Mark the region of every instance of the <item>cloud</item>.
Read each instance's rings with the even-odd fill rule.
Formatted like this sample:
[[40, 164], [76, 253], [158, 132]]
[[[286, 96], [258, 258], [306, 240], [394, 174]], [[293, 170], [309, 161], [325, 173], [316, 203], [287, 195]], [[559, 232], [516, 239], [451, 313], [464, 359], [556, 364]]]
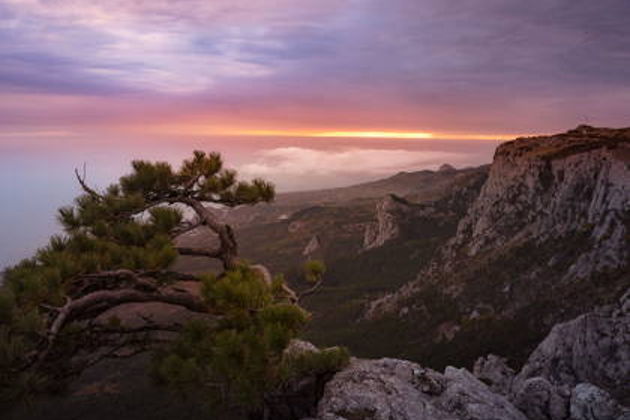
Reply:
[[76, 92], [86, 89], [96, 90], [100, 87], [111, 90], [144, 91], [187, 94], [209, 91], [222, 79], [255, 78], [271, 75], [274, 71], [273, 58], [290, 58], [317, 53], [322, 47], [315, 41], [308, 47], [308, 39], [302, 52], [287, 46], [287, 34], [296, 33], [296, 28], [307, 28], [337, 9], [335, 2], [321, 1], [314, 7], [306, 2], [292, 2], [284, 0], [246, 2], [242, 1], [130, 1], [110, 0], [97, 2], [73, 0], [7, 0], [0, 7], [0, 83], [14, 88]]
[[[458, 2], [403, 0], [212, 0], [101, 0], [5, 0], [0, 3], [0, 91], [58, 95], [117, 96], [110, 106], [125, 105], [130, 95], [145, 96], [138, 119], [163, 119], [162, 106], [155, 110], [156, 96], [172, 99], [172, 119], [187, 114], [209, 122], [235, 117], [245, 124], [266, 123], [266, 129], [283, 128], [288, 124], [314, 128], [431, 131], [516, 132], [567, 128], [587, 117], [594, 123], [616, 125], [624, 123], [630, 77], [630, 55], [626, 46], [630, 31], [626, 22], [630, 7], [628, 0], [550, 0], [543, 2], [518, 2], [503, 0], [463, 0]], [[25, 110], [18, 117], [39, 124], [41, 119]], [[67, 114], [81, 114], [83, 109], [69, 108]]]
[[245, 177], [261, 177], [270, 179], [286, 189], [305, 188], [309, 185], [334, 186], [392, 175], [401, 171], [415, 171], [425, 169], [435, 169], [446, 162], [459, 166], [468, 163], [470, 156], [455, 152], [423, 150], [394, 149], [347, 148], [330, 150], [298, 147], [281, 147], [260, 151], [253, 162], [242, 164], [238, 171]]

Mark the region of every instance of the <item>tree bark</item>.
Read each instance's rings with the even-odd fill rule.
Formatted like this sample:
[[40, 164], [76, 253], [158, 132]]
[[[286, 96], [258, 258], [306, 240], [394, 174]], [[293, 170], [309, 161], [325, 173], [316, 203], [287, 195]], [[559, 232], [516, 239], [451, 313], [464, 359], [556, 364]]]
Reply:
[[190, 252], [185, 255], [201, 255], [219, 259], [222, 261], [224, 270], [230, 270], [235, 268], [237, 264], [238, 250], [237, 243], [232, 228], [227, 224], [220, 223], [214, 214], [199, 201], [193, 198], [185, 197], [178, 201], [193, 209], [201, 221], [201, 224], [206, 226], [218, 236], [220, 245], [218, 250], [207, 249], [194, 251], [188, 247], [183, 250]]

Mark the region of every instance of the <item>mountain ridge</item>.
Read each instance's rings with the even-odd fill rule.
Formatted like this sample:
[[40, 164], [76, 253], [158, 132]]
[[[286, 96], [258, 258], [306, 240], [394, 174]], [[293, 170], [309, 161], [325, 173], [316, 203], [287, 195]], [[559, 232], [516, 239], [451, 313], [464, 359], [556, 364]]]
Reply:
[[[582, 310], [618, 297], [623, 285], [630, 282], [628, 262], [630, 213], [630, 129], [600, 129], [582, 126], [558, 135], [519, 139], [499, 145], [487, 179], [478, 196], [458, 224], [456, 234], [443, 245], [434, 258], [418, 276], [397, 291], [370, 302], [363, 317], [367, 320], [376, 320], [383, 317], [395, 319], [403, 311], [411, 322], [419, 325], [416, 335], [440, 336], [440, 331], [448, 327], [451, 338], [471, 333], [472, 325], [492, 322], [540, 332], [527, 341], [532, 342], [555, 323]], [[450, 308], [451, 316], [431, 323], [432, 312], [440, 310], [421, 296], [437, 294]], [[542, 320], [531, 321], [529, 313], [537, 313]], [[542, 302], [556, 307], [545, 308]]]

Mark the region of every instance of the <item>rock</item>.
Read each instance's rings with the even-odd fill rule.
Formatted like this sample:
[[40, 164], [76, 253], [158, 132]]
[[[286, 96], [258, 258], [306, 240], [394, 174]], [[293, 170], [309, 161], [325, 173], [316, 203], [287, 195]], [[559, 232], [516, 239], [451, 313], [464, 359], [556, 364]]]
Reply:
[[320, 249], [321, 247], [321, 243], [318, 235], [314, 235], [308, 243], [306, 247], [304, 249], [302, 253], [303, 256], [310, 256]]
[[284, 350], [283, 353], [283, 357], [290, 357], [306, 353], [317, 353], [321, 351], [315, 346], [311, 343], [307, 341], [296, 339], [292, 339]]
[[490, 388], [477, 379], [467, 369], [458, 369], [451, 367], [446, 367], [444, 375], [447, 379], [447, 388], [441, 397], [440, 407], [455, 414], [457, 419], [484, 420], [494, 420], [502, 419], [506, 420], [515, 419], [525, 419], [526, 417], [505, 397], [501, 395], [493, 393]]
[[570, 405], [571, 420], [617, 420], [630, 414], [630, 410], [621, 407], [617, 401], [612, 398], [610, 394], [600, 388], [588, 383], [580, 383], [574, 389], [571, 396]]
[[507, 359], [491, 354], [485, 357], [479, 358], [475, 363], [473, 369], [474, 376], [486, 383], [493, 391], [503, 395], [508, 395], [515, 375], [515, 371], [507, 365]]
[[[297, 378], [293, 378], [286, 381], [277, 389], [265, 395], [265, 403], [264, 412], [257, 416], [251, 416], [254, 418], [260, 418], [278, 420], [291, 420], [307, 418], [316, 414], [318, 400], [322, 397], [325, 384], [329, 381], [334, 372], [323, 372], [325, 373], [311, 374]], [[283, 359], [287, 358], [298, 357], [305, 353], [320, 353], [319, 349], [311, 343], [303, 340], [293, 339], [285, 349], [283, 353]]]
[[426, 394], [436, 396], [442, 394], [446, 387], [446, 381], [444, 378], [437, 375], [430, 369], [421, 368], [419, 369], [412, 369], [412, 381], [420, 391]]
[[510, 396], [515, 405], [525, 413], [530, 420], [563, 420], [568, 418], [570, 410], [571, 419], [590, 419], [594, 420], [615, 419], [629, 411], [619, 403], [630, 399], [630, 313], [626, 310], [630, 293], [625, 293], [617, 305], [600, 308], [570, 321], [556, 325], [530, 356], [512, 383]]
[[630, 129], [612, 130], [579, 127], [566, 133], [553, 136], [524, 138], [501, 144], [497, 149], [488, 179], [475, 202], [461, 222], [448, 252], [453, 257], [460, 251], [471, 257], [488, 250], [520, 244], [525, 240], [533, 240], [538, 243], [565, 236], [581, 228], [593, 240], [575, 257], [575, 261], [564, 274], [565, 278], [586, 278], [596, 273], [626, 265], [628, 254], [625, 219], [630, 208], [630, 170], [627, 165], [630, 148]]
[[549, 334], [537, 347], [514, 380], [512, 391], [518, 393], [529, 378], [542, 377], [555, 386], [567, 386], [572, 388], [581, 383], [590, 383], [610, 393], [621, 401], [630, 401], [630, 314], [625, 310], [630, 294], [626, 293], [615, 306], [601, 308], [564, 323], [555, 325]]
[[531, 355], [517, 376], [507, 364], [506, 359], [493, 355], [478, 359], [474, 366], [474, 375], [466, 370], [447, 367], [443, 374], [408, 361], [393, 359], [367, 360], [354, 359], [349, 367], [335, 375], [327, 385], [318, 406], [318, 420], [380, 419], [415, 420], [431, 419], [444, 420], [458, 419], [599, 420], [630, 420], [630, 410], [622, 404], [630, 399], [630, 319], [630, 290], [620, 298], [616, 305], [605, 306], [567, 322], [556, 325]]
[[568, 393], [561, 390], [548, 382], [545, 378], [539, 377], [533, 377], [524, 381], [513, 398], [514, 404], [526, 415], [529, 420], [563, 420], [567, 418], [568, 412]]
[[[630, 129], [581, 128], [561, 134], [518, 139], [501, 144], [497, 149], [489, 174], [479, 192], [472, 195], [472, 201], [461, 200], [466, 205], [454, 234], [419, 271], [415, 279], [398, 288], [367, 303], [360, 319], [367, 322], [397, 315], [404, 306], [410, 308], [403, 320], [416, 324], [405, 326], [411, 333], [397, 342], [398, 347], [416, 342], [415, 357], [429, 357], [433, 341], [425, 337], [439, 337], [462, 349], [456, 362], [468, 365], [488, 351], [486, 335], [493, 337], [495, 352], [511, 351], [510, 355], [522, 361], [532, 350], [532, 343], [543, 338], [553, 325], [610, 301], [628, 284], [630, 266]], [[453, 334], [445, 335], [443, 327], [460, 323], [461, 328]], [[453, 361], [437, 355], [430, 355], [432, 363], [442, 364]], [[449, 302], [448, 318], [438, 304], [432, 302]], [[426, 316], [417, 310], [422, 304], [429, 308]], [[511, 335], [506, 331], [522, 328], [523, 334]], [[485, 314], [476, 308], [492, 308], [492, 313]], [[484, 334], [475, 333], [476, 328], [483, 329]]]
[[382, 246], [386, 242], [398, 237], [400, 233], [400, 220], [405, 213], [409, 210], [406, 203], [394, 195], [389, 195], [376, 205], [376, 222], [372, 224], [367, 225], [364, 235], [363, 249], [366, 250]]
[[438, 172], [452, 172], [456, 171], [456, 168], [451, 165], [447, 163], [446, 163], [444, 164], [443, 164], [439, 167]]
[[367, 360], [354, 359], [348, 367], [335, 375], [326, 386], [323, 397], [318, 406], [317, 420], [347, 420], [362, 419], [385, 420], [454, 420], [459, 419], [482, 420], [526, 420], [525, 416], [516, 409], [505, 397], [495, 394], [485, 385], [464, 369], [447, 368], [443, 374], [408, 361], [393, 359]]
[[306, 222], [299, 220], [291, 222], [288, 226], [287, 229], [289, 233], [295, 233], [300, 231], [306, 227]]

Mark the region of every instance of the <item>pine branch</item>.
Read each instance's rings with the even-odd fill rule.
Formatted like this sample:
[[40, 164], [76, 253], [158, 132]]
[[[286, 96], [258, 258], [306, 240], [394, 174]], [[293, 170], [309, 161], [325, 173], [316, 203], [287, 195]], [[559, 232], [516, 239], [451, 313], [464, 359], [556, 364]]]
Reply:
[[296, 303], [298, 303], [304, 298], [315, 293], [320, 287], [324, 280], [320, 280], [316, 283], [310, 288], [300, 293], [297, 297]]
[[201, 248], [179, 247], [175, 247], [176, 251], [181, 255], [196, 256], [202, 256], [210, 258], [220, 258], [222, 255], [222, 249], [211, 249]]
[[56, 314], [47, 332], [47, 343], [45, 349], [40, 354], [38, 358], [40, 364], [45, 360], [53, 347], [63, 327], [74, 320], [80, 320], [86, 317], [93, 318], [110, 309], [126, 303], [157, 302], [180, 306], [192, 312], [203, 313], [209, 313], [208, 306], [198, 297], [186, 292], [176, 291], [172, 288], [165, 288], [155, 292], [145, 292], [133, 289], [113, 290], [103, 290], [94, 292], [77, 299], [73, 300], [68, 297], [65, 305], [55, 309]]
[[83, 168], [83, 178], [79, 173], [79, 172], [77, 168], [76, 167], [74, 171], [77, 179], [82, 189], [88, 194], [94, 198], [98, 201], [103, 201], [104, 197], [100, 194], [90, 187], [89, 187], [85, 181], [86, 177], [86, 167], [84, 163]]

